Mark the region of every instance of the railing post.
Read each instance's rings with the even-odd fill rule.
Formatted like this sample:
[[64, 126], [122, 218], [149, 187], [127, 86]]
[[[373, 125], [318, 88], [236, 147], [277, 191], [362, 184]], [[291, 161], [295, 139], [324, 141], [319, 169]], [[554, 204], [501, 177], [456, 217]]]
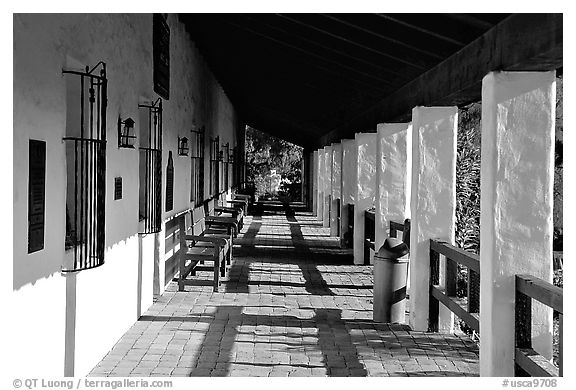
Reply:
[[[526, 273], [552, 283], [552, 261], [554, 150], [556, 91], [555, 72], [492, 72], [484, 77], [482, 87], [481, 175], [480, 258], [481, 275], [480, 326], [480, 376], [512, 376], [514, 372], [514, 349], [511, 341], [514, 336], [514, 274]], [[532, 307], [533, 349], [547, 359], [552, 358], [552, 310], [538, 303]]]
[[445, 258], [445, 289], [447, 296], [452, 297], [456, 297], [457, 287], [457, 263], [451, 259]]
[[[532, 348], [532, 329], [531, 325], [532, 319], [532, 311], [531, 298], [522, 293], [516, 291], [515, 300], [515, 346], [518, 348]], [[528, 376], [526, 372], [516, 364], [515, 367], [515, 376]]]
[[440, 277], [439, 269], [440, 267], [439, 254], [431, 249], [429, 251], [430, 266], [429, 293], [429, 306], [428, 327], [428, 331], [433, 332], [437, 332], [439, 329], [439, 301], [432, 296], [432, 287], [439, 284]]
[[559, 355], [558, 359], [559, 371], [559, 376], [563, 378], [563, 314], [559, 314]]
[[468, 303], [468, 313], [479, 313], [480, 293], [480, 275], [476, 272], [471, 269], [468, 269], [468, 273], [467, 277], [468, 281], [467, 291]]

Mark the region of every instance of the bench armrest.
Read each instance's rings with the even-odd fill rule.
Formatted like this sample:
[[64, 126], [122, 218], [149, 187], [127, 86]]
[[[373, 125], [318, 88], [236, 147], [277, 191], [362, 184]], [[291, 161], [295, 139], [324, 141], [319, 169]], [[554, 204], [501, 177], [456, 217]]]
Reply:
[[213, 208], [215, 209], [213, 210], [217, 211], [221, 211], [238, 212], [242, 210], [240, 208], [230, 207], [221, 206], [217, 206]]
[[215, 237], [211, 237], [192, 235], [185, 235], [185, 240], [204, 242], [209, 242], [213, 244], [218, 247], [223, 247], [225, 246], [227, 242], [225, 238]]
[[237, 227], [237, 219], [234, 217], [211, 216], [210, 216], [205, 217], [205, 222], [220, 224], [231, 224]]

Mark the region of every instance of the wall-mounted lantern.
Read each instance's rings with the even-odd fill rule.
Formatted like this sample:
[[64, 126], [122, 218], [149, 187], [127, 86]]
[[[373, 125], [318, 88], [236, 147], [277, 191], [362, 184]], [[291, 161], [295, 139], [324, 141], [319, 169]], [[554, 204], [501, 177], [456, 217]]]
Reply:
[[136, 137], [134, 133], [134, 129], [135, 121], [131, 118], [126, 118], [123, 122], [119, 116], [118, 121], [118, 148], [134, 148], [134, 144]]
[[188, 139], [187, 137], [178, 137], [178, 155], [181, 156], [188, 156], [189, 152]]

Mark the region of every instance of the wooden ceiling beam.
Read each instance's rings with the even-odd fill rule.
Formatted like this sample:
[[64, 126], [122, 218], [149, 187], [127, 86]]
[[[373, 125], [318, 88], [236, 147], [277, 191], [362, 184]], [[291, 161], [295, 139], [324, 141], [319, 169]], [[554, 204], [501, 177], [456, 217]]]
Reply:
[[385, 19], [412, 29], [433, 37], [440, 39], [460, 47], [464, 47], [466, 44], [463, 42], [455, 39], [421, 27], [406, 22], [391, 16], [384, 14], [375, 14], [378, 16]]
[[397, 57], [381, 51], [346, 38], [342, 36], [320, 28], [311, 25], [300, 21], [291, 17], [281, 14], [275, 14], [278, 16], [287, 20], [323, 34], [330, 36], [334, 38], [365, 50], [401, 63], [406, 66], [420, 70], [420, 71], [425, 70], [424, 66], [417, 64], [412, 61]]

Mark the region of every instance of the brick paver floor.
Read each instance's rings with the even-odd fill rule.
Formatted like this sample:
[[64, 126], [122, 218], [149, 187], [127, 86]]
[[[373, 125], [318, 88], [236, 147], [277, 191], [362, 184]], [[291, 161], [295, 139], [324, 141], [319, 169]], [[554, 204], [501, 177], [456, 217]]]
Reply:
[[223, 281], [219, 292], [215, 294], [209, 284], [210, 274], [197, 273], [198, 286], [186, 286], [186, 292], [178, 292], [176, 283], [172, 282], [154, 304], [129, 330], [89, 375], [96, 376], [478, 376], [478, 347], [468, 336], [417, 332], [402, 324], [380, 324], [372, 322], [372, 266], [353, 266], [351, 250], [341, 250], [327, 228], [323, 228], [310, 213], [265, 213], [246, 217], [244, 231], [235, 241], [234, 258], [227, 280]]

